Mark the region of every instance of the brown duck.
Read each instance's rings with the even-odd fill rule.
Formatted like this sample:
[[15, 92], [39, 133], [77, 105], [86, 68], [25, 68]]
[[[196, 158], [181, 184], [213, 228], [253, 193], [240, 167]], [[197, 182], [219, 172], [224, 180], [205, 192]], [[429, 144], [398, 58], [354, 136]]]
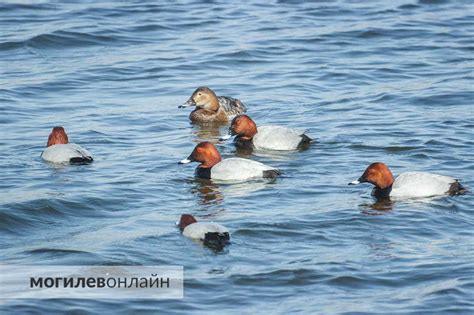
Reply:
[[181, 108], [193, 106], [197, 108], [192, 111], [189, 117], [191, 121], [201, 123], [223, 122], [227, 122], [238, 115], [246, 112], [246, 107], [240, 100], [225, 96], [217, 96], [214, 91], [207, 87], [199, 87], [194, 92], [187, 102], [178, 107]]

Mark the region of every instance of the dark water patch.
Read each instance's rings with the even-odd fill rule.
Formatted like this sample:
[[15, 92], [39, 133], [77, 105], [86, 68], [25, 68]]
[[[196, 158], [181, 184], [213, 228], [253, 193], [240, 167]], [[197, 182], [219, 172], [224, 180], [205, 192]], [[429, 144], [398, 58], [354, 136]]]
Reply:
[[15, 213], [8, 213], [2, 212], [0, 215], [0, 229], [9, 233], [15, 234], [19, 232], [19, 230], [24, 229], [28, 229], [28, 228], [36, 226], [36, 220], [32, 220], [31, 218], [27, 219], [23, 215], [19, 215]]
[[446, 4], [450, 1], [448, 0], [418, 0], [418, 3], [424, 5], [433, 5], [442, 4]]
[[401, 10], [414, 10], [419, 8], [421, 7], [415, 4], [404, 4], [397, 7]]
[[35, 4], [23, 3], [2, 3], [4, 4], [0, 4], [0, 12], [1, 12], [7, 13], [12, 12], [24, 14], [26, 13], [20, 11], [22, 10], [33, 11], [38, 11], [36, 10], [43, 11], [55, 10], [59, 7], [58, 6], [54, 4], [42, 3]]
[[[349, 16], [354, 13], [354, 11], [345, 7], [336, 6], [330, 5], [318, 5], [317, 8], [309, 8], [303, 12], [306, 15], [310, 15], [308, 16], [313, 17], [324, 18], [330, 16], [339, 16], [337, 17], [345, 16]], [[285, 1], [282, 2], [285, 3]]]
[[384, 30], [378, 29], [371, 29], [373, 30], [364, 31], [358, 34], [357, 37], [364, 39], [368, 39], [381, 37], [386, 36], [386, 32]]
[[[414, 100], [415, 103], [421, 105], [432, 106], [437, 107], [442, 106], [439, 104], [443, 104], [443, 106], [455, 106], [457, 107], [461, 105], [471, 105], [467, 101], [466, 96], [472, 96], [470, 92], [460, 92], [456, 93], [446, 93], [434, 95], [423, 97], [416, 97]], [[460, 106], [457, 110], [461, 112], [466, 112], [467, 108], [465, 109]]]
[[177, 13], [178, 12], [182, 12], [182, 10], [177, 10], [174, 6], [173, 8], [169, 7], [165, 8], [165, 6], [161, 4], [150, 4], [152, 3], [138, 5], [130, 3], [122, 3], [115, 7], [93, 7], [95, 6], [86, 7], [83, 9], [79, 9], [75, 12], [73, 12], [73, 15], [81, 15], [93, 17], [122, 18], [128, 15], [136, 15], [157, 14], [173, 11]]
[[25, 42], [3, 42], [1, 43], [0, 44], [0, 51], [4, 51], [21, 49], [25, 47]]
[[305, 236], [307, 234], [303, 231], [294, 230], [292, 231], [284, 231], [276, 229], [267, 229], [261, 228], [257, 229], [243, 228], [245, 229], [240, 229], [234, 232], [235, 235], [239, 235], [253, 237], [262, 237], [266, 238], [279, 237], [291, 236], [295, 237], [299, 235], [301, 236]]
[[416, 153], [414, 154], [410, 154], [410, 158], [418, 160], [427, 160], [431, 159], [429, 155], [428, 154], [420, 153]]
[[88, 254], [90, 253], [84, 251], [78, 250], [67, 249], [49, 248], [39, 248], [37, 249], [25, 252], [27, 254], [47, 254], [61, 256], [61, 255], [78, 254]]
[[71, 48], [85, 47], [92, 46], [102, 46], [118, 42], [117, 38], [110, 36], [95, 35], [86, 33], [75, 32], [71, 31], [56, 31], [49, 34], [42, 34], [31, 38], [25, 42], [25, 44], [34, 48], [39, 49]]
[[162, 25], [156, 24], [148, 24], [144, 25], [141, 25], [133, 27], [126, 30], [132, 33], [137, 32], [150, 32], [157, 31], [170, 30], [170, 28]]
[[[272, 62], [271, 60], [267, 59], [265, 55], [256, 51], [240, 51], [236, 52], [223, 54], [220, 54], [215, 57], [219, 58], [216, 60], [222, 61], [241, 64], [258, 63], [258, 64]], [[229, 67], [226, 63], [225, 68]]]
[[408, 151], [417, 150], [421, 148], [418, 146], [391, 146], [385, 147], [373, 146], [362, 144], [351, 144], [349, 147], [356, 150], [367, 150], [371, 151], [374, 150], [380, 151], [381, 150], [385, 151], [389, 153], [395, 153]]
[[79, 260], [82, 262], [78, 265], [88, 265], [101, 263], [101, 257], [94, 253], [87, 251], [74, 249], [58, 248], [50, 248], [47, 247], [43, 248], [39, 248], [32, 250], [25, 251], [19, 254], [20, 256], [27, 257], [31, 257], [36, 260], [36, 264], [43, 264], [40, 262], [49, 261], [56, 265], [77, 265], [75, 262]]
[[[364, 279], [364, 278], [353, 276], [338, 276], [328, 280], [329, 283], [337, 287], [345, 287], [353, 289], [359, 289], [368, 288], [367, 283]], [[374, 279], [371, 280], [374, 281]]]
[[370, 101], [373, 102], [387, 102], [396, 99], [396, 97], [395, 95], [391, 95], [386, 93], [381, 93], [383, 94], [374, 96], [374, 99]]
[[394, 153], [408, 151], [419, 149], [419, 147], [411, 147], [403, 146], [399, 147], [395, 146], [390, 146], [392, 147], [385, 147], [384, 150], [391, 153]]
[[297, 286], [302, 285], [306, 285], [313, 281], [318, 281], [326, 277], [325, 275], [319, 275], [315, 276], [315, 271], [307, 269], [299, 269], [295, 270], [279, 270], [268, 273], [260, 273], [249, 275], [234, 275], [230, 277], [233, 282], [237, 285], [241, 285], [248, 286], [246, 285], [259, 286], [267, 286], [292, 285]]

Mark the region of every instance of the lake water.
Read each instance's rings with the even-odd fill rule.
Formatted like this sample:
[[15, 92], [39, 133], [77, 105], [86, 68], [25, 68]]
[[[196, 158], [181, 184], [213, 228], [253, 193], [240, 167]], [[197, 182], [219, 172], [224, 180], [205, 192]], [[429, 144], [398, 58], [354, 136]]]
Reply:
[[[2, 313], [27, 314], [154, 313], [352, 313], [369, 314], [422, 313], [474, 313], [474, 205], [472, 194], [430, 200], [397, 202], [390, 205], [374, 204], [368, 185], [346, 186], [359, 176], [370, 162], [382, 161], [390, 166], [394, 174], [414, 170], [453, 175], [472, 191], [474, 163], [473, 62], [474, 8], [471, 1], [408, 0], [404, 1], [295, 1], [226, 3], [216, 2], [93, 1], [62, 3], [43, 1], [9, 1], [0, 4], [0, 197], [0, 259], [3, 264], [34, 265], [182, 265], [185, 271], [184, 300], [16, 300], [0, 305]], [[178, 165], [201, 139], [216, 142], [227, 126], [201, 128], [188, 122], [189, 109], [177, 109], [201, 84], [212, 88], [219, 94], [240, 98], [258, 124], [277, 124], [302, 128], [319, 141], [301, 153], [258, 153], [249, 157], [284, 170], [284, 176], [274, 181], [224, 185], [194, 180], [194, 165]], [[82, 145], [95, 155], [92, 165], [54, 167], [39, 158], [52, 126], [64, 125], [71, 141]], [[227, 226], [232, 232], [232, 245], [217, 253], [183, 237], [174, 224], [182, 213], [192, 213], [199, 220], [211, 220]], [[217, 145], [224, 158], [241, 154], [229, 143]]]

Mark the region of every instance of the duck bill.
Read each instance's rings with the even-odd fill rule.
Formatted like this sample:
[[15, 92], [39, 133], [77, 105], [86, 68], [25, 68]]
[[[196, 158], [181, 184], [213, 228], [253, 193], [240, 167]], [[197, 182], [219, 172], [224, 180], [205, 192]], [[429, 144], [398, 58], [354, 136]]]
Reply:
[[188, 100], [188, 101], [177, 107], [179, 108], [183, 108], [192, 106], [196, 106], [196, 103], [191, 99]]
[[192, 162], [192, 160], [188, 158], [184, 159], [178, 162], [178, 164], [187, 164]]
[[191, 155], [187, 157], [188, 158], [182, 160], [177, 163], [179, 164], [187, 164], [195, 161], [192, 155], [191, 153]]
[[360, 178], [349, 183], [347, 184], [350, 185], [358, 185], [358, 184], [366, 182], [366, 180], [362, 177], [360, 177]]
[[233, 137], [233, 135], [229, 134], [228, 134], [224, 136], [219, 139], [219, 141], [226, 141]]
[[231, 132], [233, 131], [229, 129], [228, 133], [220, 138], [219, 137], [219, 141], [226, 141], [235, 136], [233, 132]]
[[228, 134], [224, 136], [219, 139], [221, 141], [226, 141], [230, 139], [231, 137], [232, 139], [232, 135]]

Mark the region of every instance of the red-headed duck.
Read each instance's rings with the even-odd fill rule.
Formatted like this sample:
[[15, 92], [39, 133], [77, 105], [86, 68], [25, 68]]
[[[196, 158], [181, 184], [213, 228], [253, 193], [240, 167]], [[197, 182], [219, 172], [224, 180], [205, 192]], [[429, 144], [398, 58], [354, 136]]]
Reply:
[[449, 176], [440, 175], [424, 172], [406, 172], [401, 174], [395, 179], [388, 167], [383, 163], [377, 162], [369, 165], [365, 171], [359, 179], [348, 184], [355, 185], [366, 182], [373, 184], [375, 187], [371, 194], [377, 198], [410, 198], [431, 197], [441, 195], [456, 195], [464, 193], [468, 191], [454, 178]]
[[250, 148], [272, 150], [295, 150], [303, 148], [313, 140], [306, 135], [305, 135], [303, 131], [280, 126], [261, 126], [257, 127], [256, 123], [248, 116], [243, 114], [237, 116], [232, 120], [228, 134], [220, 139], [224, 141], [227, 140], [233, 136], [236, 136], [235, 141], [236, 146], [244, 148]]
[[189, 157], [179, 162], [180, 164], [184, 164], [192, 162], [199, 162], [200, 164], [196, 170], [196, 176], [202, 178], [227, 181], [239, 181], [257, 178], [272, 178], [282, 174], [276, 169], [256, 161], [242, 158], [230, 158], [222, 160], [221, 155], [213, 144], [209, 142], [202, 142], [196, 146]]
[[94, 160], [93, 159], [92, 155], [85, 149], [78, 145], [73, 143], [69, 143], [68, 137], [63, 127], [58, 126], [54, 127], [48, 138], [47, 147], [40, 156], [48, 162], [59, 163], [81, 164], [90, 163]]
[[192, 239], [201, 241], [207, 246], [214, 248], [220, 249], [229, 244], [230, 238], [230, 234], [228, 229], [221, 225], [213, 222], [197, 222], [193, 215], [187, 214], [183, 214], [181, 217], [179, 222], [177, 223], [181, 231], [185, 237]]
[[227, 122], [237, 115], [246, 112], [246, 107], [240, 100], [224, 96], [217, 96], [214, 91], [207, 87], [199, 87], [194, 92], [187, 102], [178, 107], [181, 108], [191, 106], [196, 106], [196, 108], [189, 116], [191, 121], [200, 123]]

